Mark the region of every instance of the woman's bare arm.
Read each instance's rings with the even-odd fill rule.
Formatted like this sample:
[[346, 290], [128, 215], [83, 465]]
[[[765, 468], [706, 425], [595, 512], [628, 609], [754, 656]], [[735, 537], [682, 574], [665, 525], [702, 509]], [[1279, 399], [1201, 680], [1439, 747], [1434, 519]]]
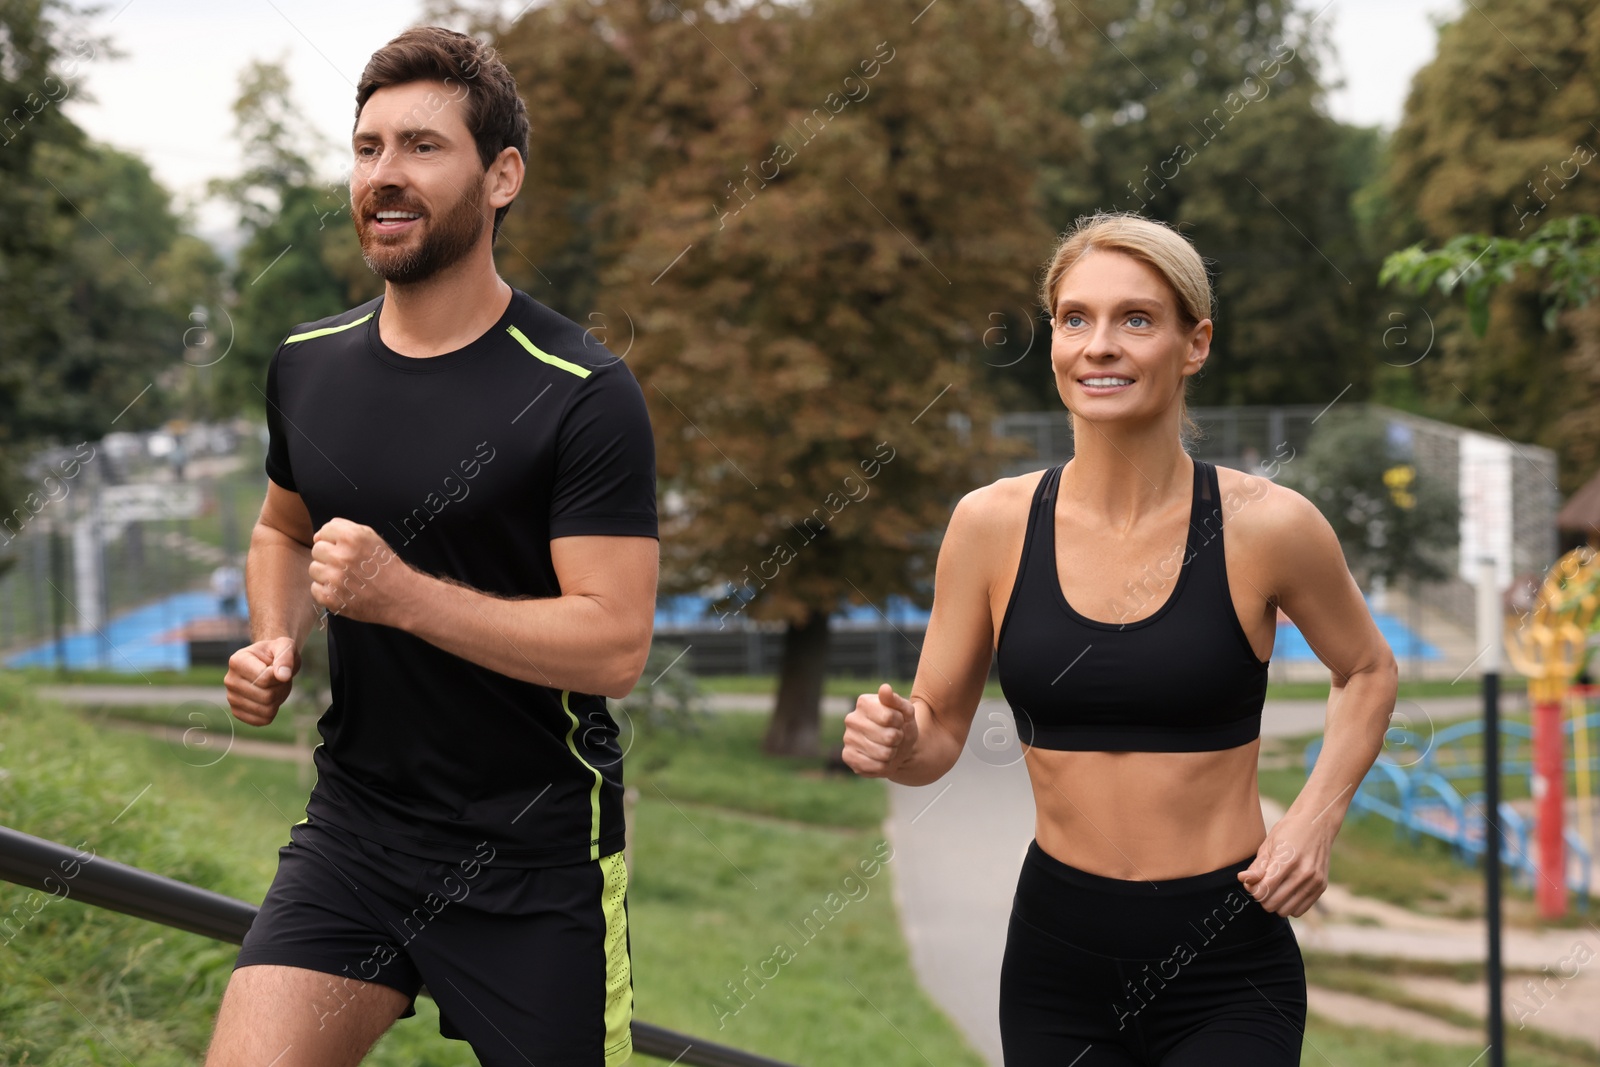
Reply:
[[965, 495], [954, 509], [942, 543], [936, 567], [934, 601], [909, 701], [886, 684], [875, 694], [863, 694], [846, 720], [844, 759], [858, 774], [915, 786], [931, 783], [949, 771], [960, 755], [992, 664], [994, 637], [990, 600], [996, 543], [1003, 543], [1001, 487], [991, 485]]
[[1294, 917], [1305, 913], [1326, 888], [1331, 847], [1355, 791], [1379, 754], [1395, 703], [1398, 673], [1394, 655], [1374, 622], [1330, 525], [1309, 500], [1287, 488], [1276, 486], [1253, 514], [1247, 538], [1250, 553], [1263, 560], [1269, 596], [1292, 620], [1333, 677], [1323, 745], [1316, 767], [1293, 804], [1267, 835], [1252, 866], [1239, 877], [1267, 910]]

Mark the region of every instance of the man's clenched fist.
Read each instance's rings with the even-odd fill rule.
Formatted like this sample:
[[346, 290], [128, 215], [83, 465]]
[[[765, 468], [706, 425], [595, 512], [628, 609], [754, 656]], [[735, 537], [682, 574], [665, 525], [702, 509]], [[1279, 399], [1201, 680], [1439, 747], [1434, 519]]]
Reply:
[[911, 700], [895, 693], [890, 684], [881, 685], [876, 695], [864, 694], [858, 697], [855, 709], [846, 716], [843, 755], [844, 762], [859, 775], [870, 777], [889, 777], [908, 759], [915, 745], [918, 733], [914, 705]]
[[237, 651], [230, 657], [224, 683], [231, 712], [240, 720], [255, 726], [263, 726], [271, 722], [291, 690], [293, 677], [300, 667], [300, 656], [292, 638], [284, 636], [256, 642]]
[[371, 527], [335, 517], [314, 533], [309, 571], [312, 599], [331, 613], [359, 621], [392, 625], [399, 608], [403, 606], [406, 584], [416, 573], [404, 563]]

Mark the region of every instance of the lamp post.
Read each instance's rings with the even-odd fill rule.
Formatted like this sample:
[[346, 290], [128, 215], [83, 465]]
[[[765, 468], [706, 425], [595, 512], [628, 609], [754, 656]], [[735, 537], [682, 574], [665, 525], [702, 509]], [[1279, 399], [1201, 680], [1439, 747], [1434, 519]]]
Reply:
[[1487, 940], [1486, 982], [1488, 995], [1487, 1014], [1489, 1067], [1504, 1066], [1501, 867], [1499, 716], [1500, 669], [1503, 617], [1494, 557], [1481, 557], [1479, 563], [1476, 606], [1478, 640], [1484, 650], [1481, 656], [1484, 717], [1483, 736], [1483, 763], [1485, 783], [1485, 857]]

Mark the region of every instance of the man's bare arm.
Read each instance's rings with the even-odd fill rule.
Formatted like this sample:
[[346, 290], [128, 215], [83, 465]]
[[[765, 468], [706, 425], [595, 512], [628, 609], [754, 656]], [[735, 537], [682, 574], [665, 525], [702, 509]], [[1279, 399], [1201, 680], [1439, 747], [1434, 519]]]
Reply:
[[266, 499], [252, 534], [246, 562], [246, 587], [251, 623], [252, 644], [232, 654], [224, 683], [233, 715], [253, 726], [270, 722], [291, 690], [293, 677], [300, 667], [299, 650], [316, 623], [318, 609], [311, 597], [305, 577], [311, 554], [312, 520], [300, 495], [269, 481]]
[[397, 627], [469, 661], [508, 676], [552, 688], [617, 697], [626, 696], [638, 681], [651, 644], [660, 544], [651, 537], [575, 536], [551, 540], [552, 560], [561, 589], [559, 597], [504, 598], [417, 571], [400, 560], [373, 529], [335, 518], [314, 534], [311, 557], [311, 595], [316, 602], [345, 617]]
[[258, 641], [281, 636], [289, 636], [298, 650], [316, 624], [319, 610], [310, 595], [305, 573], [310, 562], [313, 531], [311, 517], [300, 496], [269, 481], [267, 497], [252, 533], [246, 568], [246, 589], [250, 610], [252, 640]]
[[557, 598], [505, 599], [423, 575], [401, 627], [443, 649], [502, 674], [549, 687], [620, 698], [631, 692], [641, 676], [651, 643], [658, 571], [658, 542], [652, 537], [562, 537], [551, 541], [551, 551], [562, 592]]

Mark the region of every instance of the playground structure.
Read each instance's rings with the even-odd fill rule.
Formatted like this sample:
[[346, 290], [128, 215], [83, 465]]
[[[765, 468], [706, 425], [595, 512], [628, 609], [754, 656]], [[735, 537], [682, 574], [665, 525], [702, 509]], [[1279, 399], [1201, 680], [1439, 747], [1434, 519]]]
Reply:
[[[1483, 723], [1474, 720], [1452, 724], [1431, 734], [1396, 725], [1385, 734], [1385, 750], [1356, 791], [1351, 806], [1354, 811], [1373, 814], [1396, 823], [1396, 831], [1414, 842], [1425, 835], [1447, 843], [1459, 862], [1475, 864], [1486, 850], [1482, 752]], [[1575, 753], [1562, 767], [1579, 783], [1579, 807], [1590, 795], [1587, 784], [1600, 769], [1600, 748], [1593, 735], [1600, 734], [1600, 687], [1581, 687], [1573, 693], [1573, 715], [1559, 727], [1564, 735], [1562, 750]], [[1545, 868], [1535, 847], [1538, 818], [1531, 819], [1508, 800], [1499, 805], [1503, 855], [1518, 885], [1545, 884], [1540, 874]], [[1563, 870], [1557, 884], [1576, 896], [1578, 910], [1586, 912], [1595, 887], [1593, 821], [1580, 818], [1578, 827], [1563, 829]], [[1534, 729], [1528, 723], [1510, 721], [1500, 724], [1501, 775], [1526, 780], [1528, 795], [1537, 795]], [[1320, 753], [1323, 739], [1317, 738], [1305, 749], [1305, 768], [1308, 776]]]
[[[1503, 853], [1522, 882], [1532, 884], [1541, 917], [1558, 918], [1565, 914], [1568, 892], [1578, 893], [1579, 907], [1587, 911], [1595, 847], [1594, 784], [1599, 767], [1600, 687], [1573, 684], [1584, 671], [1600, 602], [1600, 553], [1586, 546], [1567, 553], [1549, 569], [1531, 609], [1524, 615], [1505, 618], [1504, 642], [1510, 663], [1528, 680], [1531, 723], [1506, 722], [1500, 727], [1499, 775], [1526, 775], [1533, 808], [1531, 820], [1510, 803], [1499, 804]], [[1464, 863], [1486, 851], [1482, 791], [1462, 796], [1457, 783], [1484, 781], [1482, 722], [1454, 724], [1426, 738], [1405, 727], [1390, 727], [1384, 751], [1357, 789], [1351, 806], [1387, 817], [1414, 840], [1423, 834], [1448, 842]], [[1569, 773], [1576, 802], [1576, 828], [1565, 827]], [[1308, 775], [1321, 749], [1320, 738], [1306, 748], [1305, 763]]]
[[[1588, 546], [1568, 552], [1549, 569], [1533, 607], [1520, 626], [1507, 626], [1505, 646], [1512, 665], [1527, 678], [1532, 715], [1533, 769], [1532, 793], [1536, 806], [1536, 823], [1540, 873], [1535, 884], [1540, 914], [1549, 919], [1565, 913], [1566, 895], [1563, 881], [1565, 836], [1563, 828], [1566, 793], [1562, 715], [1571, 698], [1574, 680], [1584, 671], [1589, 639], [1600, 603], [1600, 554]], [[1580, 818], [1588, 843], [1593, 841], [1591, 802], [1593, 778], [1587, 729], [1573, 732]]]

